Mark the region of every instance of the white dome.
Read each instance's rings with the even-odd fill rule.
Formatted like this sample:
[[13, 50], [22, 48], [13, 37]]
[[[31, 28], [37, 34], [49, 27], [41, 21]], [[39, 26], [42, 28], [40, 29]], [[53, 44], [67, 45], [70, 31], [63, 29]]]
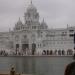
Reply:
[[47, 26], [46, 22], [45, 22], [43, 18], [43, 22], [42, 20], [41, 25]]
[[17, 23], [17, 25], [22, 25], [22, 23], [20, 19], [20, 17]]
[[36, 11], [37, 10], [35, 6], [31, 3], [28, 7], [27, 10], [28, 11]]
[[41, 21], [41, 26], [45, 28], [46, 30], [48, 27], [45, 21], [44, 22], [44, 18], [42, 22]]

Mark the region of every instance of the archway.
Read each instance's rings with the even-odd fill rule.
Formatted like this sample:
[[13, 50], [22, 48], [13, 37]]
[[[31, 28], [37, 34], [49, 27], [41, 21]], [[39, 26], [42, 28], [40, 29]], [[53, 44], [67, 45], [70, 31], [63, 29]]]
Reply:
[[43, 50], [42, 55], [46, 55], [46, 50]]
[[28, 48], [29, 48], [29, 44], [22, 44], [22, 50], [24, 50]]
[[51, 51], [50, 49], [50, 55], [54, 54], [53, 53], [52, 49]]
[[22, 44], [22, 49], [25, 54], [26, 54], [26, 50], [29, 49], [29, 44]]
[[58, 50], [58, 55], [61, 55], [61, 50]]
[[65, 55], [65, 51], [63, 49], [62, 51], [62, 55]]
[[67, 50], [67, 55], [73, 55], [73, 51], [70, 49]]

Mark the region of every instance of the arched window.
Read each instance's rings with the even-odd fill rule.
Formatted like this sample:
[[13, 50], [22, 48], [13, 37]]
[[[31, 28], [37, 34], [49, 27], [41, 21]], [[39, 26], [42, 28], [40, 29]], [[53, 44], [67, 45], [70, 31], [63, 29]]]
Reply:
[[50, 49], [50, 55], [54, 54], [53, 53], [52, 49], [51, 51]]
[[62, 55], [65, 55], [65, 51], [63, 49], [62, 51]]
[[61, 50], [58, 50], [58, 55], [61, 55]]
[[46, 50], [43, 50], [42, 55], [46, 55]]
[[73, 55], [73, 53], [72, 49], [68, 49], [67, 51], [67, 55]]

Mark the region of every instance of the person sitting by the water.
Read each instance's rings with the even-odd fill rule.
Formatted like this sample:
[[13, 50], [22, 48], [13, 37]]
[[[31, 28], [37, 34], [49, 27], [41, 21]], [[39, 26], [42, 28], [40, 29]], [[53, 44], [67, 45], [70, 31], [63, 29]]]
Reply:
[[64, 75], [75, 75], [75, 62], [70, 63], [66, 68], [65, 73]]

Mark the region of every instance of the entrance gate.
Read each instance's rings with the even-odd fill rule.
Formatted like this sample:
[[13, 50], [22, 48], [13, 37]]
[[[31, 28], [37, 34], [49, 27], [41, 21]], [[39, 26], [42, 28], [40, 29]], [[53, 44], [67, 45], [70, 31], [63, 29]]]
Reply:
[[29, 49], [29, 44], [22, 44], [22, 48], [23, 52], [25, 52], [26, 55], [26, 50]]
[[24, 50], [30, 47], [29, 46], [28, 44], [27, 44], [22, 44], [22, 50]]

